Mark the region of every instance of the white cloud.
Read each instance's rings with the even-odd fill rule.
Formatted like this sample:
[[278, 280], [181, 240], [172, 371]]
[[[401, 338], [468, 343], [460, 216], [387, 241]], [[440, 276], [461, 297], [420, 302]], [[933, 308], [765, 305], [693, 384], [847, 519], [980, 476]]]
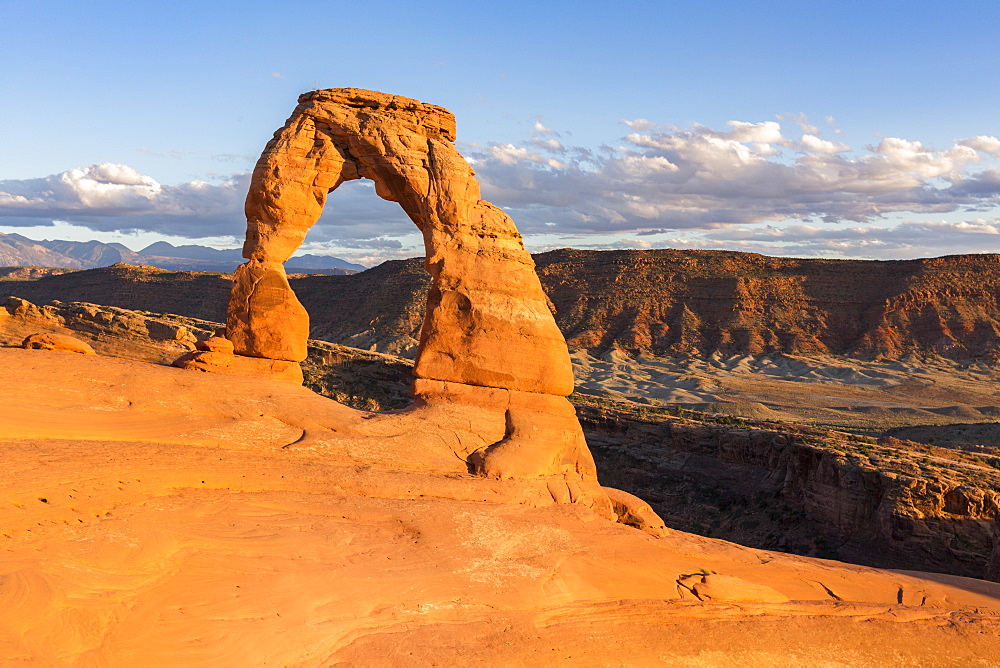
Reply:
[[699, 242], [709, 247], [718, 247], [780, 255], [825, 256], [885, 259], [941, 256], [946, 254], [991, 253], [1000, 252], [1000, 218], [963, 221], [906, 221], [891, 227], [860, 226], [848, 227], [826, 225], [742, 226], [703, 234]]
[[816, 153], [833, 154], [850, 151], [850, 147], [844, 144], [822, 139], [814, 135], [808, 134], [803, 134], [800, 140], [805, 151]]
[[[819, 135], [820, 131], [818, 127], [810, 123], [807, 116], [802, 113], [797, 114], [780, 114], [776, 116], [779, 120], [786, 120], [791, 122], [798, 126], [802, 133], [807, 134]], [[828, 119], [833, 117], [827, 117]]]
[[972, 138], [961, 140], [957, 143], [960, 145], [998, 157], [1000, 157], [1000, 140], [996, 137], [984, 135], [980, 135]]
[[534, 131], [539, 134], [544, 135], [549, 135], [559, 137], [560, 133], [553, 130], [545, 126], [540, 120], [536, 120], [534, 124]]
[[773, 121], [769, 121], [758, 123], [752, 123], [736, 121], [728, 121], [727, 126], [732, 129], [723, 136], [728, 139], [738, 142], [755, 142], [767, 144], [776, 143], [782, 143], [785, 139], [782, 134], [780, 124]]
[[562, 169], [566, 166], [559, 160], [545, 156], [537, 152], [532, 152], [523, 147], [518, 147], [511, 144], [499, 144], [490, 146], [487, 150], [490, 157], [501, 164], [510, 166], [519, 164], [525, 162], [530, 162], [539, 163], [555, 169]]
[[557, 139], [551, 138], [532, 137], [531, 143], [536, 146], [551, 151], [561, 151], [563, 148], [562, 144]]
[[176, 186], [165, 186], [125, 165], [102, 163], [83, 168], [76, 168], [44, 178], [0, 182], [0, 221], [9, 225], [37, 225], [41, 219], [75, 222], [99, 230], [156, 230], [181, 236], [197, 232], [202, 236], [234, 235], [243, 224], [239, 214], [249, 180], [249, 174], [239, 174], [215, 184], [197, 180]]
[[756, 154], [762, 157], [769, 157], [777, 155], [781, 152], [769, 144], [765, 143], [753, 143], [753, 149]]
[[[641, 250], [649, 249], [653, 248], [653, 243], [646, 240], [624, 238], [610, 243], [602, 244], [603, 248], [613, 249], [630, 250], [636, 249]], [[588, 244], [580, 244], [581, 247], [588, 247]]]
[[[644, 120], [626, 123], [633, 130], [619, 146], [595, 151], [560, 144], [558, 169], [545, 168], [548, 151], [536, 141], [530, 149], [512, 144], [494, 145], [472, 155], [487, 198], [508, 208], [525, 233], [540, 232], [542, 223], [556, 221], [565, 233], [630, 234], [646, 229], [709, 229], [722, 226], [798, 220], [847, 221], [868, 224], [894, 212], [942, 213], [965, 209], [990, 211], [1000, 207], [1000, 170], [989, 165], [976, 171], [992, 144], [988, 136], [962, 140], [942, 151], [911, 140], [889, 137], [856, 153], [848, 145], [805, 132], [798, 141], [787, 138], [779, 122], [729, 122], [725, 131], [699, 126], [683, 129], [656, 126]], [[804, 118], [794, 117], [795, 124], [808, 125]]]
[[636, 132], [643, 132], [655, 128], [656, 124], [646, 119], [640, 118], [641, 119], [627, 120], [622, 121], [628, 128]]
[[[11, 227], [33, 227], [63, 221], [101, 232], [152, 232], [177, 237], [243, 237], [246, 224], [243, 207], [250, 180], [250, 173], [235, 174], [215, 183], [196, 180], [173, 186], [163, 185], [125, 165], [103, 163], [37, 179], [0, 181], [0, 225]], [[355, 181], [345, 184], [332, 194], [324, 215], [310, 233], [310, 240], [371, 240], [410, 233], [415, 229], [398, 205], [378, 199], [370, 182]]]

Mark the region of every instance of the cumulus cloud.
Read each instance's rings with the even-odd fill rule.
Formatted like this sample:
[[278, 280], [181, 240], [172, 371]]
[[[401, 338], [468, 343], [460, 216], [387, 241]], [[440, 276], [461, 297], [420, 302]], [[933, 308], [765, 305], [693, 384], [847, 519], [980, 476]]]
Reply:
[[508, 208], [525, 233], [544, 232], [553, 220], [567, 234], [634, 234], [649, 229], [703, 229], [783, 221], [809, 221], [870, 223], [894, 212], [943, 213], [959, 210], [989, 211], [1000, 205], [1000, 171], [987, 163], [1000, 141], [987, 135], [961, 140], [941, 150], [916, 141], [888, 136], [858, 152], [847, 144], [823, 138], [804, 116], [791, 117], [792, 132], [776, 121], [752, 122], [731, 121], [721, 130], [699, 125], [687, 129], [659, 126], [643, 119], [625, 122], [631, 131], [618, 146], [592, 150], [560, 144], [558, 152], [548, 151], [541, 142], [490, 145], [472, 154], [487, 198]]
[[956, 143], [963, 146], [998, 157], [1000, 157], [1000, 139], [990, 136], [980, 135], [972, 138], [961, 140]]
[[[31, 227], [62, 221], [101, 232], [149, 232], [188, 238], [224, 237], [241, 238], [246, 230], [243, 206], [250, 180], [250, 173], [235, 174], [216, 182], [196, 180], [173, 186], [164, 185], [126, 165], [103, 163], [37, 179], [0, 181], [0, 225], [11, 227]], [[415, 229], [397, 204], [384, 201], [377, 197], [370, 182], [350, 182], [334, 192], [320, 222], [310, 234], [310, 241], [343, 241], [346, 247], [360, 240], [376, 240], [410, 233]]]
[[196, 180], [176, 186], [165, 186], [126, 165], [104, 163], [70, 170], [43, 178], [0, 181], [0, 224], [31, 226], [43, 221], [62, 220], [102, 231], [159, 231], [173, 235], [222, 236], [238, 234], [243, 224], [239, 214], [249, 181], [249, 174], [239, 174], [217, 183]]
[[[513, 166], [526, 161], [539, 163], [555, 169], [563, 169], [565, 165], [561, 161], [538, 152], [533, 152], [523, 147], [518, 147], [512, 144], [493, 144], [487, 150], [489, 157], [503, 165]], [[539, 148], [547, 148], [545, 142], [538, 142]]]
[[[766, 144], [777, 143], [783, 143], [785, 139], [781, 132], [780, 124], [773, 121], [768, 121], [760, 123], [752, 123], [737, 121], [728, 121], [727, 126], [731, 129], [724, 133], [715, 133], [717, 137], [737, 142], [753, 142]], [[705, 131], [710, 132], [706, 127]]]
[[808, 152], [823, 154], [834, 154], [849, 151], [850, 147], [844, 144], [823, 139], [811, 134], [803, 134], [800, 140], [804, 150]]

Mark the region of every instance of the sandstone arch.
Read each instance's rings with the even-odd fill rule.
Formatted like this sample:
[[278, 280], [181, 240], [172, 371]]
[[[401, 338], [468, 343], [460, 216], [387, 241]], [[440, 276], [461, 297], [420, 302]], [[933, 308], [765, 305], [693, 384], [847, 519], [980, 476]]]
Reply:
[[[425, 264], [432, 281], [415, 369], [417, 378], [564, 396], [573, 391], [572, 371], [564, 340], [553, 319], [530, 257], [512, 220], [500, 209], [480, 199], [480, 189], [471, 168], [454, 147], [455, 117], [443, 108], [402, 97], [358, 89], [330, 89], [303, 94], [295, 111], [266, 147], [254, 171], [246, 206], [248, 225], [243, 255], [250, 260], [238, 272], [227, 318], [227, 334], [239, 355], [294, 361], [305, 359], [306, 317], [287, 284], [281, 265], [302, 243], [307, 232], [321, 214], [328, 193], [347, 180], [371, 178], [380, 197], [398, 203], [423, 234], [426, 252]], [[286, 324], [278, 329], [260, 319], [274, 321], [276, 315]]]
[[267, 145], [256, 165], [246, 203], [247, 231], [243, 254], [249, 260], [237, 270], [229, 302], [225, 335], [236, 353], [219, 362], [210, 346], [179, 361], [181, 366], [229, 372], [258, 371], [287, 376], [307, 354], [308, 316], [290, 288], [282, 264], [297, 249], [321, 213], [328, 193], [347, 180], [371, 178], [380, 197], [399, 203], [423, 234], [427, 267], [432, 280], [414, 373], [414, 406], [400, 414], [361, 414], [350, 409], [334, 422], [305, 419], [310, 425], [293, 449], [347, 454], [354, 459], [406, 461], [415, 465], [467, 471], [494, 478], [535, 479], [532, 489], [558, 503], [584, 503], [607, 517], [616, 517], [610, 501], [597, 482], [596, 470], [573, 407], [565, 397], [573, 390], [572, 370], [565, 342], [554, 320], [530, 257], [512, 220], [498, 208], [480, 199], [480, 188], [469, 165], [456, 150], [454, 116], [445, 109], [402, 97], [358, 89], [331, 89], [305, 93], [289, 119]]

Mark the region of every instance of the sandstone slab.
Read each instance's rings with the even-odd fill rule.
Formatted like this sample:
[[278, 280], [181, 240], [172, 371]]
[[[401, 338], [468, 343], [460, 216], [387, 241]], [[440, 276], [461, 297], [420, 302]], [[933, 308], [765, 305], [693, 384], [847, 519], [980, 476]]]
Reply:
[[[393, 417], [355, 411], [296, 386], [260, 378], [189, 373], [163, 366], [101, 356], [43, 354], [0, 347], [0, 448], [4, 452], [4, 503], [0, 505], [0, 656], [13, 665], [438, 665], [830, 665], [954, 665], [991, 665], [1000, 661], [1000, 586], [967, 578], [892, 572], [753, 549], [677, 531], [659, 539], [602, 518], [585, 505], [555, 503], [543, 480], [500, 480], [469, 475], [452, 435], [486, 409], [426, 393], [428, 403]], [[324, 447], [306, 446], [301, 432], [317, 431], [330, 424]], [[689, 584], [702, 598], [678, 584], [681, 574], [695, 574]], [[417, 430], [411, 420], [417, 413], [430, 413]], [[489, 405], [489, 390], [474, 400]]]

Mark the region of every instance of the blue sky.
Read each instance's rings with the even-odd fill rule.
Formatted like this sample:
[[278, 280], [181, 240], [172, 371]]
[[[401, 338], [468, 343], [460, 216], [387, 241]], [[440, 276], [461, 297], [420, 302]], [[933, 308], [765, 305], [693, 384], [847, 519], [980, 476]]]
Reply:
[[[510, 211], [531, 249], [648, 247], [721, 248], [803, 256], [894, 258], [1000, 250], [1000, 3], [992, 1], [934, 2], [504, 2], [378, 2], [60, 2], [4, 0], [0, 7], [0, 230], [40, 238], [98, 238], [140, 247], [158, 239], [239, 245], [247, 171], [305, 89], [346, 86], [377, 89], [445, 106], [458, 116], [459, 148], [474, 164], [488, 199]], [[422, 253], [411, 223], [363, 183], [351, 183], [335, 193], [303, 251], [327, 252], [368, 264]]]

